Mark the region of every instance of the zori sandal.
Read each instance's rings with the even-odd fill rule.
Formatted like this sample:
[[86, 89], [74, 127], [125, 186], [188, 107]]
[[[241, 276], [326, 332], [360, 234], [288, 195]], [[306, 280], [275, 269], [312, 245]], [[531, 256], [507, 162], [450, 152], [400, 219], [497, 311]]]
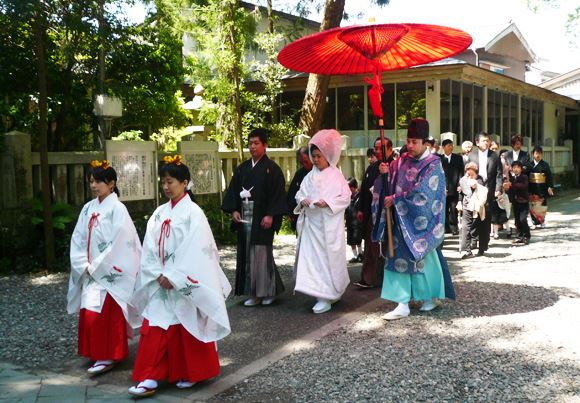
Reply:
[[134, 396], [144, 398], [153, 396], [156, 392], [158, 386], [156, 381], [150, 380], [146, 380], [141, 382], [137, 385], [133, 386], [128, 389], [128, 393]]
[[111, 370], [115, 367], [116, 363], [111, 361], [96, 361], [87, 371], [90, 376], [94, 376], [103, 374]]

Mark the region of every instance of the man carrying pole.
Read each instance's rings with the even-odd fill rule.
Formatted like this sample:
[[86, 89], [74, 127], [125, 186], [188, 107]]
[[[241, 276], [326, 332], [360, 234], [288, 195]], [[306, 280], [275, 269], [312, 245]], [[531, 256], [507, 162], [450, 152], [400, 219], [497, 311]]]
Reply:
[[[410, 313], [409, 300], [422, 301], [421, 311], [429, 311], [437, 307], [435, 299], [454, 298], [454, 292], [446, 261], [437, 247], [443, 242], [444, 235], [445, 193], [445, 178], [439, 155], [430, 154], [425, 142], [429, 135], [429, 125], [425, 119], [413, 119], [409, 125], [406, 144], [408, 152], [390, 165], [389, 170], [388, 194], [382, 201], [387, 212], [386, 223], [379, 222], [379, 228], [388, 224], [389, 208], [391, 208], [393, 219], [392, 234], [394, 250], [394, 257], [386, 256], [383, 286], [381, 298], [399, 303], [396, 308], [382, 317], [386, 320], [393, 320], [407, 317]], [[377, 212], [379, 200], [376, 200], [374, 208]]]

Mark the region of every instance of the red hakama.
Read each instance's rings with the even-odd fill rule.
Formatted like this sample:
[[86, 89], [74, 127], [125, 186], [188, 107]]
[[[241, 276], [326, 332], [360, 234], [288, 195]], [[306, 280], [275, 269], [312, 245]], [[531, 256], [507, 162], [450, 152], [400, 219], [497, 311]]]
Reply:
[[101, 312], [99, 313], [85, 309], [80, 309], [79, 324], [78, 353], [95, 361], [100, 360], [109, 360], [120, 361], [128, 357], [127, 327], [126, 321], [121, 308], [113, 298], [107, 293]]
[[132, 377], [133, 381], [142, 381], [146, 379], [159, 380], [166, 380], [173, 382], [184, 380], [191, 382], [197, 382], [215, 377], [220, 373], [219, 360], [215, 342], [204, 343], [194, 337], [180, 324], [172, 325], [166, 330], [157, 326], [149, 326], [149, 321], [144, 319], [141, 329], [141, 334]]

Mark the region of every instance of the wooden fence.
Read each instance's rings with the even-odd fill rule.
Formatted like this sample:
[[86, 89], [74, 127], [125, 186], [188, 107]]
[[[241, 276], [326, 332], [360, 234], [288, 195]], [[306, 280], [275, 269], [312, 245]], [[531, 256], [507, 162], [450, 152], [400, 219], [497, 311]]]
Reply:
[[[30, 136], [23, 133], [12, 132], [5, 135], [5, 150], [0, 156], [1, 175], [3, 186], [0, 187], [0, 208], [5, 209], [16, 208], [22, 203], [38, 195], [41, 189], [39, 152], [30, 152]], [[51, 190], [54, 201], [68, 203], [76, 207], [81, 206], [92, 197], [88, 182], [89, 162], [95, 159], [103, 160], [106, 154], [100, 150], [91, 152], [50, 152], [48, 158], [50, 168]], [[547, 143], [544, 147], [544, 159], [551, 165], [554, 172], [558, 173], [574, 170], [572, 159], [572, 141], [566, 141], [564, 146], [553, 146]], [[354, 177], [360, 182], [367, 166], [366, 149], [362, 148], [343, 149], [340, 167], [345, 177]], [[297, 169], [295, 149], [283, 148], [285, 149], [268, 149], [267, 155], [280, 166], [288, 184]], [[219, 189], [225, 190], [238, 163], [236, 151], [218, 151], [219, 159], [221, 163], [221, 175]], [[163, 159], [164, 153], [160, 152], [156, 154], [158, 162]], [[250, 157], [246, 149], [245, 157]]]

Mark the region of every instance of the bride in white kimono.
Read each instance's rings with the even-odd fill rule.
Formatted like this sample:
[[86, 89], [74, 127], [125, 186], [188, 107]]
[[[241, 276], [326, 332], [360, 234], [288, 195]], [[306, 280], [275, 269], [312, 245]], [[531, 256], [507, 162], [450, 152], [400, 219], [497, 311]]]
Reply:
[[346, 264], [344, 213], [351, 200], [351, 192], [345, 178], [337, 167], [343, 142], [339, 133], [335, 130], [320, 130], [309, 142], [310, 157], [314, 165], [312, 170], [304, 179], [296, 196], [297, 206], [293, 212], [299, 215], [297, 223], [298, 240], [295, 267], [296, 286], [294, 290], [318, 298], [313, 308], [313, 313], [323, 313], [329, 311], [333, 303], [340, 299], [350, 281]]
[[140, 317], [128, 303], [133, 295], [135, 280], [140, 266], [141, 244], [133, 223], [126, 208], [118, 199], [116, 186], [117, 178], [116, 171], [105, 161], [92, 161], [90, 183], [91, 189], [97, 197], [83, 207], [71, 239], [70, 255], [71, 265], [67, 309], [68, 313], [79, 313], [78, 353], [96, 362], [87, 370], [91, 376], [110, 371], [116, 362], [125, 359], [128, 355], [127, 336], [132, 337], [132, 329], [140, 325]]
[[202, 210], [189, 196], [188, 186], [191, 182], [190, 171], [181, 161], [181, 156], [166, 156], [159, 172], [163, 190], [169, 201], [156, 209], [149, 219], [143, 246], [140, 274], [133, 302], [144, 318], [132, 378], [139, 383], [128, 390], [130, 394], [141, 397], [151, 396], [155, 393], [159, 380], [175, 382], [178, 388], [189, 388], [197, 382], [215, 377], [220, 371], [216, 341], [230, 334], [230, 326], [225, 304], [225, 299], [231, 291], [231, 286], [220, 268], [218, 251], [208, 222]]

